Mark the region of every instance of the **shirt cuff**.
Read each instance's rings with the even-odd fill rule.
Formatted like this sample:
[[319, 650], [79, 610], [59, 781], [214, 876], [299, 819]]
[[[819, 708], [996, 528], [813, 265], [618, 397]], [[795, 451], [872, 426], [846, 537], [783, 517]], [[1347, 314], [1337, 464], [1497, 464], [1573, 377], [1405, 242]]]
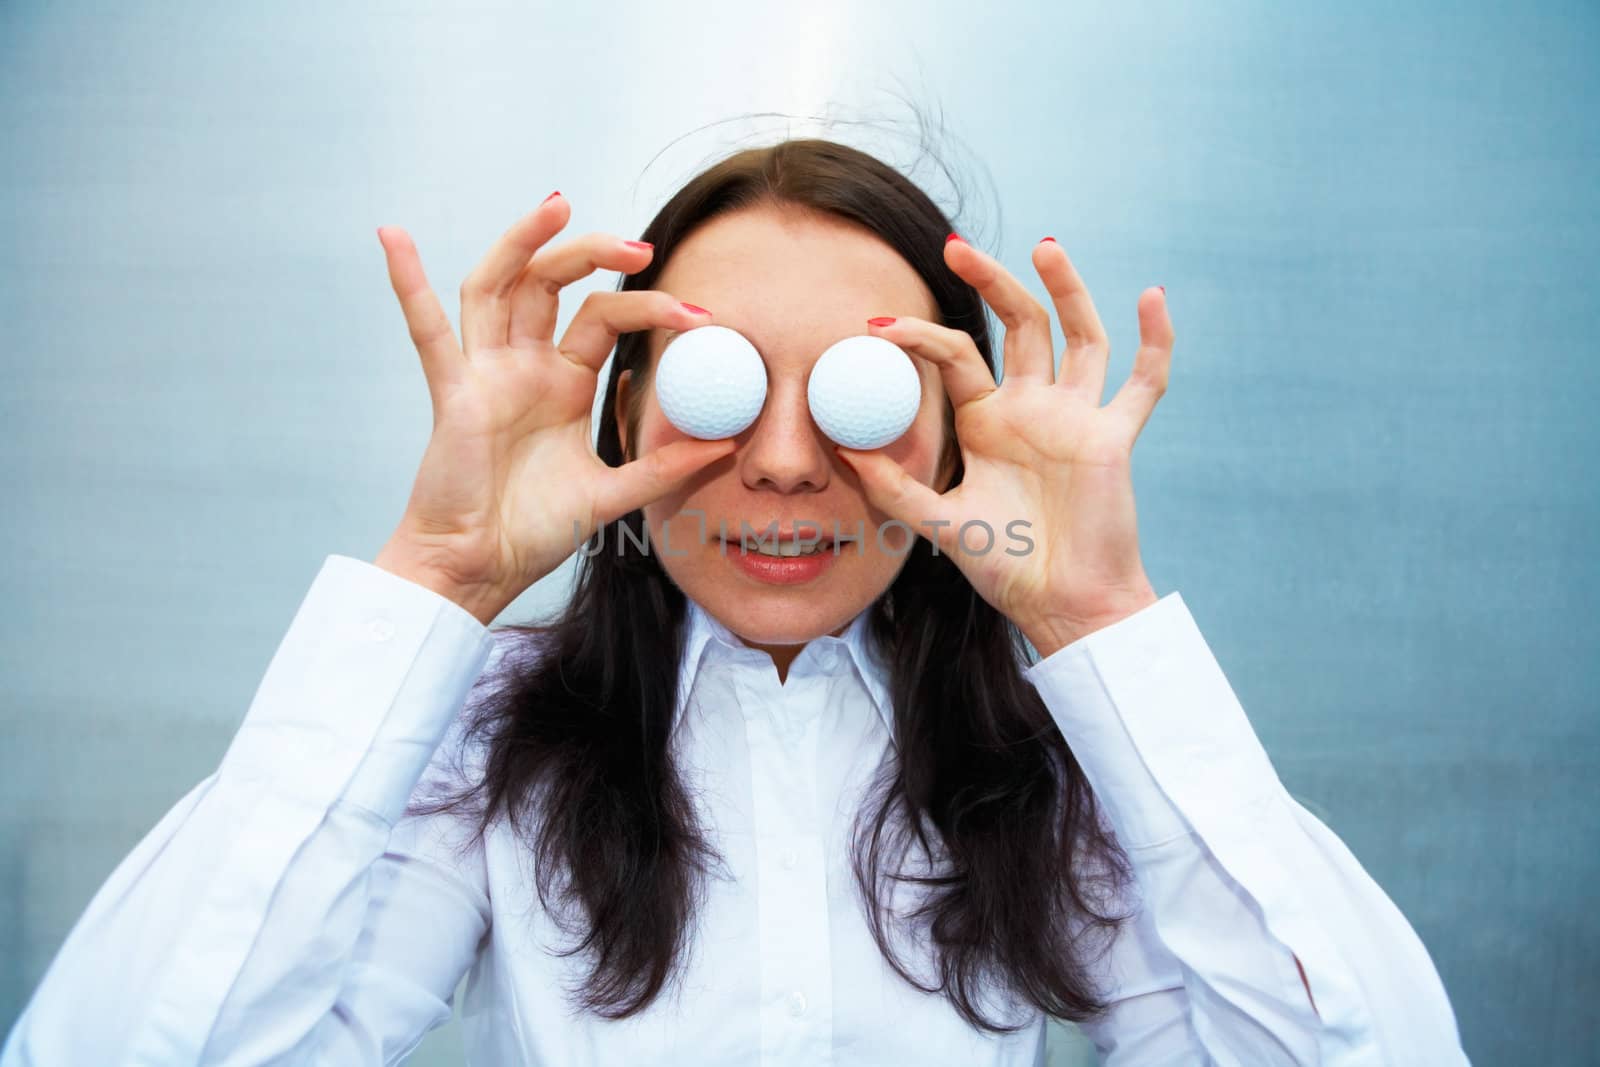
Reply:
[[435, 592], [363, 560], [335, 554], [325, 560], [271, 662], [218, 773], [224, 778], [257, 779], [311, 811], [322, 811], [339, 800], [365, 807], [393, 825], [495, 648], [493, 633], [461, 606]]
[[1125, 848], [1154, 845], [1201, 830], [1204, 824], [1263, 803], [1284, 790], [1240, 704], [1178, 591], [1174, 591], [1130, 616], [1085, 636], [1026, 669], [1023, 676], [1035, 686], [1072, 750]]

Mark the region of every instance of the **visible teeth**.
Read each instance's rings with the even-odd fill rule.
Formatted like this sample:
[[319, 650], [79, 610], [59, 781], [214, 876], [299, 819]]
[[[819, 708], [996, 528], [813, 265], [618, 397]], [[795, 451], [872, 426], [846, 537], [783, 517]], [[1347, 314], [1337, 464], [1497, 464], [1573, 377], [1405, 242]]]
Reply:
[[826, 544], [818, 543], [803, 549], [799, 541], [791, 541], [773, 545], [769, 542], [752, 543], [751, 547], [759, 554], [775, 557], [793, 557], [814, 554], [826, 548]]

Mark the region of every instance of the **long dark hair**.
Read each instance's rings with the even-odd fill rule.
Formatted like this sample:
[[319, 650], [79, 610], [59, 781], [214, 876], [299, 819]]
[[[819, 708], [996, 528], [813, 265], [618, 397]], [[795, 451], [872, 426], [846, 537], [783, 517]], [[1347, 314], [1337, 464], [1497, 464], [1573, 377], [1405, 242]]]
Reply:
[[[879, 949], [901, 978], [928, 993], [943, 992], [970, 1025], [1000, 1033], [1017, 1029], [982, 1012], [979, 998], [995, 984], [1050, 1016], [1081, 1022], [1105, 1010], [1088, 968], [1125, 916], [1108, 910], [1130, 876], [1126, 857], [1104, 824], [1087, 780], [1034, 688], [1022, 676], [1028, 648], [1013, 624], [979, 596], [954, 564], [919, 537], [890, 588], [869, 609], [869, 633], [892, 666], [894, 740], [855, 823], [853, 863], [857, 886]], [[616, 549], [580, 554], [575, 590], [567, 606], [546, 624], [502, 627], [511, 642], [493, 684], [474, 691], [463, 737], [481, 747], [483, 773], [445, 801], [412, 806], [412, 815], [468, 804], [475, 809], [479, 836], [500, 815], [533, 853], [537, 897], [577, 940], [563, 955], [587, 952], [591, 963], [587, 981], [572, 993], [580, 1007], [614, 1019], [648, 1006], [676, 972], [705, 874], [719, 855], [701, 833], [670, 747], [687, 601], [645, 545], [645, 516], [636, 510], [617, 521]], [[942, 250], [951, 222], [927, 195], [899, 171], [857, 149], [822, 139], [795, 139], [731, 155], [697, 176], [667, 202], [641, 237], [657, 249], [649, 268], [621, 279], [621, 290], [650, 289], [680, 240], [712, 217], [760, 205], [820, 214], [864, 226], [898, 251], [932, 290], [944, 324], [970, 332], [992, 369], [994, 356], [982, 297], [945, 267]], [[612, 467], [624, 462], [615, 411], [618, 375], [632, 369], [631, 397], [641, 397], [649, 367], [647, 331], [620, 337], [601, 409], [597, 453]], [[937, 949], [938, 982], [926, 985], [908, 972], [888, 942], [889, 923], [915, 923], [918, 942]], [[907, 916], [885, 915], [883, 887], [895, 881], [927, 887], [920, 906]], [[912, 845], [939, 863], [922, 876], [903, 870]], [[946, 437], [957, 485], [963, 472], [947, 400]]]

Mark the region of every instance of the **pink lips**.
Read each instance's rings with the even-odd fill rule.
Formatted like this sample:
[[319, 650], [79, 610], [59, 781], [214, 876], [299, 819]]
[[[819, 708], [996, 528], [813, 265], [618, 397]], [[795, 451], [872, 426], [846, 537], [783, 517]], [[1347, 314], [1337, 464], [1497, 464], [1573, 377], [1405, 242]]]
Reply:
[[822, 549], [806, 554], [790, 557], [775, 557], [765, 555], [752, 549], [747, 550], [734, 543], [734, 550], [724, 556], [744, 575], [756, 581], [770, 585], [789, 585], [805, 583], [815, 580], [827, 571], [836, 561], [836, 553], [829, 549]]

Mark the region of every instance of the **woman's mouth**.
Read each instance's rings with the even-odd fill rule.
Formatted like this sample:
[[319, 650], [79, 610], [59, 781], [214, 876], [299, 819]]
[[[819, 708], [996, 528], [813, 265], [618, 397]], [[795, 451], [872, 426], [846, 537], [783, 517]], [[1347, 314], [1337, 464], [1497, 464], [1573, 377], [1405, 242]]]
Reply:
[[815, 581], [835, 563], [838, 554], [834, 549], [834, 539], [815, 530], [803, 529], [800, 533], [785, 537], [772, 536], [766, 532], [748, 533], [741, 539], [733, 537], [722, 538], [718, 549], [742, 575], [764, 584], [787, 585]]
[[791, 558], [831, 549], [836, 540], [818, 527], [808, 524], [800, 524], [780, 532], [774, 522], [764, 528], [753, 528], [744, 523], [740, 534], [725, 533], [720, 539], [724, 547], [739, 547], [773, 558]]

